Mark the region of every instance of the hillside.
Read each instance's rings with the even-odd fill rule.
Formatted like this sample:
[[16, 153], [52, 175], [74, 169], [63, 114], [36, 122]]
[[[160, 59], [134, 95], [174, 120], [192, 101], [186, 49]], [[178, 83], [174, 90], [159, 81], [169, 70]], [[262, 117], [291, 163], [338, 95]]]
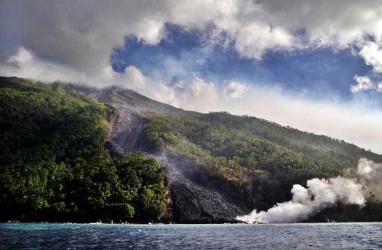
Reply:
[[87, 94], [102, 101], [118, 108], [121, 117], [115, 123], [111, 140], [121, 152], [143, 151], [166, 166], [172, 200], [173, 217], [182, 222], [206, 222], [231, 220], [233, 214], [250, 212], [254, 207], [261, 210], [267, 209], [279, 202], [291, 199], [290, 190], [293, 184], [305, 184], [307, 180], [315, 177], [326, 178], [341, 175], [348, 169], [354, 171], [360, 158], [365, 157], [376, 162], [382, 162], [382, 156], [337, 139], [305, 132], [261, 119], [245, 116], [237, 116], [222, 112], [205, 114], [177, 109], [149, 99], [131, 90], [124, 90], [113, 87], [103, 91], [87, 90]]
[[[27, 163], [35, 174], [51, 172], [50, 167], [45, 167], [46, 162], [65, 167], [70, 173], [69, 183], [75, 178], [71, 176], [79, 169], [83, 171], [94, 164], [98, 165], [96, 172], [110, 170], [118, 188], [113, 190], [105, 179], [89, 178], [87, 192], [93, 192], [94, 188], [103, 191], [97, 195], [105, 196], [103, 208], [108, 207], [110, 200], [121, 185], [128, 191], [132, 188], [130, 173], [120, 170], [128, 165], [140, 166], [140, 162], [153, 158], [165, 169], [170, 201], [164, 196], [163, 179], [158, 173], [152, 182], [144, 185], [147, 169], [134, 170], [139, 172], [141, 180], [138, 189], [123, 199], [111, 204], [128, 204], [133, 207], [134, 213], [124, 217], [140, 221], [156, 219], [160, 213], [175, 222], [192, 223], [224, 222], [233, 221], [236, 216], [248, 213], [254, 208], [263, 210], [291, 198], [290, 190], [293, 184], [305, 184], [307, 180], [315, 177], [324, 178], [342, 175], [345, 170], [354, 171], [359, 158], [365, 157], [376, 162], [382, 162], [382, 156], [337, 139], [305, 132], [253, 117], [232, 115], [223, 112], [205, 114], [183, 110], [152, 100], [133, 91], [111, 87], [99, 90], [85, 87], [58, 83], [45, 85], [14, 78], [1, 78], [1, 118], [5, 139], [2, 143], [1, 178], [12, 178], [2, 184], [7, 192], [18, 193], [12, 187], [23, 186], [25, 190], [23, 196], [29, 197], [33, 187], [25, 186], [25, 178], [33, 179], [28, 172], [22, 183], [15, 181], [17, 175]], [[343, 220], [381, 220], [382, 218], [367, 216], [380, 206], [374, 201], [361, 213], [355, 208], [340, 208], [321, 213], [314, 220], [321, 221], [329, 217]], [[50, 185], [46, 180], [41, 186], [43, 200], [35, 203], [52, 204], [50, 200], [44, 196]], [[75, 185], [83, 185], [83, 179], [87, 174], [81, 172]], [[31, 148], [26, 139], [31, 137], [38, 145]], [[61, 114], [67, 112], [69, 106], [73, 116], [61, 118]], [[155, 162], [150, 161], [148, 169], [160, 169]], [[153, 215], [148, 218], [143, 218], [144, 211], [152, 211]], [[142, 199], [150, 201], [150, 210], [143, 205]], [[5, 204], [8, 193], [3, 192], [1, 201]], [[68, 198], [63, 198], [58, 203], [67, 205]], [[109, 218], [112, 212], [106, 209], [104, 218]], [[106, 157], [108, 164], [103, 164], [99, 156]], [[57, 189], [54, 196], [59, 196], [63, 189]], [[55, 130], [58, 123], [66, 129]], [[55, 185], [61, 186], [62, 180], [57, 180]], [[31, 157], [28, 152], [30, 148], [34, 149]], [[85, 150], [94, 144], [94, 150]], [[70, 188], [63, 193], [71, 194]], [[39, 209], [46, 209], [33, 203]], [[135, 156], [137, 152], [145, 156]], [[87, 208], [81, 212], [87, 214]], [[132, 162], [124, 165], [123, 161]], [[24, 131], [29, 134], [18, 133]], [[62, 213], [57, 210], [56, 215]]]
[[73, 221], [88, 222], [101, 220], [106, 221], [154, 221], [158, 219], [165, 202], [164, 178], [162, 169], [154, 160], [146, 159], [141, 155], [132, 155], [128, 157], [112, 157], [103, 145], [110, 134], [110, 123], [118, 114], [114, 108], [97, 102], [66, 85], [58, 83], [48, 85], [15, 78], [7, 78], [1, 77], [0, 82], [0, 220], [47, 221]]

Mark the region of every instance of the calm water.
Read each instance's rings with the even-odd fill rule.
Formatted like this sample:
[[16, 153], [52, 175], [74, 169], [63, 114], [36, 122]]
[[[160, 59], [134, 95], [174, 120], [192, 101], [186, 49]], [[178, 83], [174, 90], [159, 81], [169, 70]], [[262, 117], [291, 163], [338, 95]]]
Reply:
[[111, 249], [319, 249], [382, 249], [382, 223], [314, 224], [245, 225], [125, 225], [85, 224], [21, 224], [0, 224], [0, 249], [79, 249], [88, 248]]

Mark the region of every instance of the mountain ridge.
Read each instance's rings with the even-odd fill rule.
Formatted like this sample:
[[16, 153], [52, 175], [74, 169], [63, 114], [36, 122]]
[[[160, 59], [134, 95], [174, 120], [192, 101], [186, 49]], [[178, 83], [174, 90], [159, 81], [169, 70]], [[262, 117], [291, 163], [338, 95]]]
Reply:
[[[166, 203], [167, 218], [175, 222], [184, 223], [204, 223], [235, 222], [235, 216], [249, 213], [254, 208], [263, 210], [271, 207], [277, 203], [289, 200], [291, 196], [289, 190], [293, 184], [305, 185], [306, 180], [316, 177], [327, 178], [354, 172], [359, 158], [364, 157], [382, 163], [382, 156], [337, 139], [305, 132], [254, 117], [230, 115], [226, 112], [201, 113], [179, 109], [153, 100], [134, 91], [121, 89], [114, 86], [103, 90], [58, 82], [52, 84], [42, 85], [64, 95], [68, 95], [75, 99], [89, 101], [88, 98], [115, 108], [118, 113], [110, 123], [110, 133], [106, 139], [106, 147], [110, 153], [123, 157], [139, 152], [144, 154], [146, 158], [153, 158], [166, 169], [167, 189], [170, 201]], [[345, 209], [338, 211], [329, 210], [331, 218], [341, 218], [345, 220], [370, 220], [367, 215], [360, 213], [359, 218], [354, 218], [354, 213]], [[328, 217], [324, 214], [315, 219], [319, 221]], [[12, 78], [2, 78], [2, 82], [6, 81]], [[348, 217], [342, 213], [351, 214], [352, 218]], [[30, 83], [39, 85], [43, 83]]]
[[[169, 190], [173, 197], [175, 216], [179, 222], [203, 222], [232, 221], [234, 213], [247, 213], [255, 207], [261, 209], [267, 209], [278, 202], [284, 201], [290, 198], [289, 190], [292, 185], [298, 183], [304, 185], [307, 179], [315, 177], [327, 178], [342, 174], [348, 167], [353, 172], [359, 158], [366, 157], [375, 161], [382, 161], [382, 156], [363, 149], [341, 140], [302, 131], [254, 117], [230, 115], [226, 112], [198, 113], [181, 110], [175, 113], [152, 110], [135, 110], [130, 108], [118, 98], [117, 104], [111, 97], [103, 96], [102, 101], [119, 107], [120, 113], [126, 112], [123, 107], [128, 108], [128, 113], [146, 119], [134, 133], [143, 135], [138, 142], [139, 147], [125, 146], [119, 141], [113, 141], [121, 148], [149, 152], [148, 155], [167, 166], [170, 183]], [[240, 134], [243, 141], [250, 134], [253, 140], [265, 147], [270, 147], [272, 152], [281, 151], [270, 160], [265, 161], [260, 159], [256, 168], [247, 170], [242, 168], [242, 162], [249, 159], [234, 159], [236, 155], [225, 152], [214, 152], [213, 148], [202, 143], [206, 138], [206, 134], [198, 136], [208, 126], [213, 126], [217, 131], [221, 127], [225, 127], [236, 136]], [[273, 184], [267, 185], [262, 184], [261, 176], [269, 176], [282, 175], [275, 178], [282, 179], [283, 173], [278, 175], [276, 169], [280, 167], [289, 173], [295, 171], [290, 180], [278, 182], [271, 179], [265, 180]], [[186, 201], [209, 192], [212, 197], [220, 197], [221, 199], [211, 204], [196, 204]], [[301, 168], [293, 169], [290, 165], [303, 166], [305, 163], [310, 168], [316, 168], [314, 172]], [[225, 215], [216, 216], [217, 212], [210, 207], [221, 207], [217, 210], [225, 211]], [[263, 198], [272, 188], [274, 183], [277, 191], [271, 191], [271, 198]], [[221, 164], [231, 166], [222, 170], [215, 166]], [[114, 88], [119, 90], [116, 94], [123, 92], [136, 93], [129, 90]], [[184, 170], [184, 165], [190, 167], [192, 161], [192, 171]], [[253, 185], [258, 186], [256, 191], [248, 191]], [[221, 141], [213, 146], [224, 145], [227, 141]], [[241, 182], [246, 178], [259, 180]], [[163, 134], [163, 130], [169, 130], [168, 134]], [[235, 139], [228, 137], [224, 139], [230, 141]], [[216, 170], [211, 170], [211, 166], [206, 167], [209, 163]], [[171, 176], [173, 172], [177, 173], [176, 177]], [[156, 103], [168, 107], [168, 104]], [[169, 154], [173, 157], [162, 157]], [[207, 201], [206, 197], [199, 200]], [[255, 177], [250, 173], [256, 173]], [[181, 178], [180, 182], [175, 178]], [[183, 126], [184, 130], [178, 129]], [[276, 144], [276, 149], [272, 148]], [[229, 209], [225, 210], [228, 205]]]
[[[121, 88], [115, 85], [100, 89], [88, 87], [84, 87], [80, 85], [73, 84], [69, 84], [74, 88], [98, 101], [106, 103], [114, 103], [114, 105], [127, 105], [135, 107], [141, 107], [135, 102], [129, 102], [128, 98], [137, 99], [142, 102], [147, 102], [151, 105], [143, 106], [145, 108], [150, 111], [154, 111], [159, 113], [176, 114], [181, 114], [185, 115], [190, 114], [198, 115], [205, 114], [226, 114], [238, 118], [246, 119], [251, 120], [255, 119], [257, 122], [262, 123], [290, 132], [302, 133], [313, 136], [321, 137], [325, 140], [329, 141], [336, 142], [360, 149], [374, 154], [379, 154], [373, 152], [369, 149], [365, 149], [356, 145], [356, 144], [322, 134], [301, 130], [297, 128], [292, 127], [288, 125], [282, 125], [275, 122], [269, 120], [248, 115], [238, 115], [232, 114], [226, 111], [208, 112], [203, 113], [195, 111], [190, 111], [175, 107], [169, 104], [163, 103], [150, 98], [143, 95], [138, 92], [131, 89], [127, 89]], [[102, 96], [97, 96], [97, 94], [105, 94], [105, 90], [111, 92], [115, 91], [116, 96], [121, 95], [119, 94], [125, 95], [122, 101], [113, 101], [110, 97], [104, 95]]]

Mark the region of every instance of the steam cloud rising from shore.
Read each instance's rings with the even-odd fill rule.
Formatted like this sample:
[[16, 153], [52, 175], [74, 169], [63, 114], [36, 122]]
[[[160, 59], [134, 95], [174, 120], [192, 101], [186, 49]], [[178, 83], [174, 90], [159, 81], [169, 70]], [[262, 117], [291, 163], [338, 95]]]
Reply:
[[364, 193], [367, 195], [371, 195], [370, 194], [374, 195], [376, 199], [381, 200], [382, 200], [382, 164], [380, 163], [374, 163], [373, 161], [363, 158], [361, 158], [358, 165], [357, 169], [357, 173], [359, 177], [359, 182], [363, 185], [364, 189]]
[[364, 194], [374, 194], [377, 198], [381, 198], [382, 193], [381, 188], [382, 165], [361, 157], [358, 164], [357, 171], [358, 178], [351, 179], [342, 177], [331, 178], [327, 180], [315, 178], [307, 181], [307, 188], [297, 184], [293, 185], [291, 192], [293, 196], [291, 201], [276, 204], [275, 206], [266, 211], [257, 212], [256, 210], [247, 215], [237, 217], [238, 220], [248, 223], [254, 223], [258, 222], [267, 223], [285, 223], [296, 222], [307, 219], [312, 215], [317, 213], [323, 209], [340, 203], [345, 204], [355, 204], [360, 206], [364, 206], [366, 201]]

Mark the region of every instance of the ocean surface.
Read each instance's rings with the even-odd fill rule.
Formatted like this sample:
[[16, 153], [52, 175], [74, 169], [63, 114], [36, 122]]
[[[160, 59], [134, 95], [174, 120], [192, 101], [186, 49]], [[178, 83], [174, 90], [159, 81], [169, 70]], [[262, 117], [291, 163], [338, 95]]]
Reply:
[[264, 249], [382, 249], [382, 223], [336, 223], [314, 224], [279, 224], [257, 225], [134, 225], [82, 224], [46, 224], [24, 223], [8, 223], [0, 225], [0, 249], [138, 249]]

